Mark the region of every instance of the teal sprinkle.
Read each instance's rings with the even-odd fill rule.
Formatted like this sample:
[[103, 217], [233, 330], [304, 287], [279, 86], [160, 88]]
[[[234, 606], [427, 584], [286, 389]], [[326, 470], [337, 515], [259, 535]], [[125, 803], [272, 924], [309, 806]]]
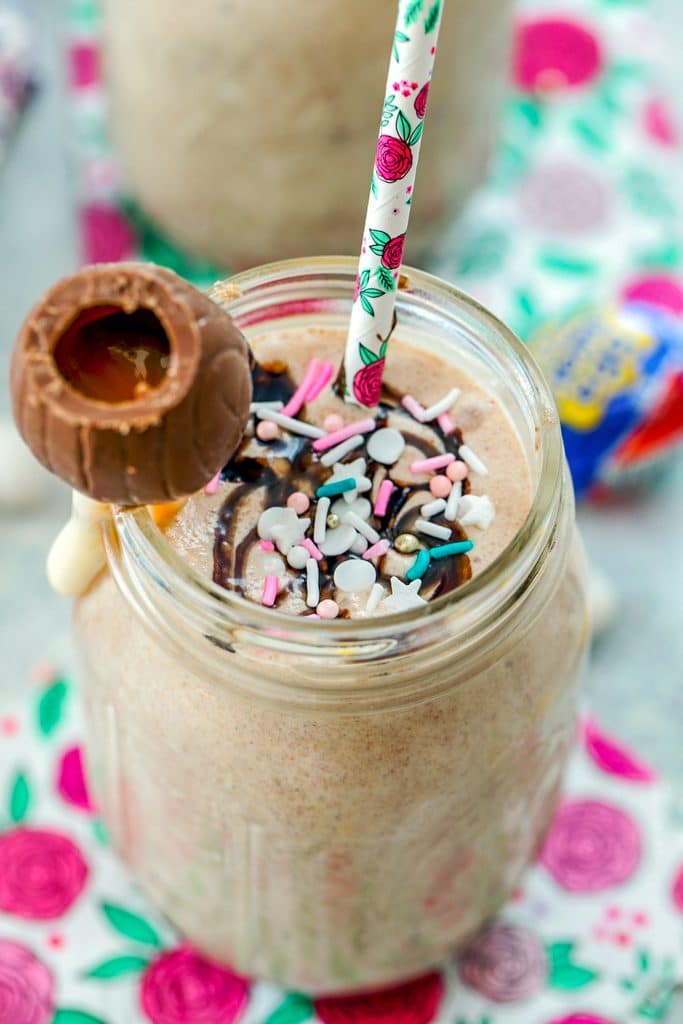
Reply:
[[429, 566], [430, 562], [430, 552], [422, 548], [418, 553], [413, 563], [406, 574], [406, 578], [411, 581], [418, 579], [423, 577]]
[[317, 489], [316, 494], [317, 498], [326, 497], [333, 497], [354, 489], [358, 486], [355, 478], [344, 478], [344, 479], [323, 485]]
[[447, 544], [431, 548], [430, 553], [431, 558], [437, 559], [441, 559], [456, 555], [467, 553], [473, 549], [474, 545], [472, 541], [466, 540]]

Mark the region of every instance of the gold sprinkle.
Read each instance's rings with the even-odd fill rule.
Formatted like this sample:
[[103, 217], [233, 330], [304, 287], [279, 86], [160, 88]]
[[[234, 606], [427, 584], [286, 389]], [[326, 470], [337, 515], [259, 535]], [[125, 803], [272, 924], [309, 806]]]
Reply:
[[409, 533], [398, 535], [394, 542], [394, 546], [401, 554], [408, 554], [416, 552], [420, 546], [420, 542], [416, 536]]
[[326, 523], [327, 527], [331, 529], [335, 529], [339, 527], [341, 522], [340, 516], [336, 513], [329, 513], [326, 519]]

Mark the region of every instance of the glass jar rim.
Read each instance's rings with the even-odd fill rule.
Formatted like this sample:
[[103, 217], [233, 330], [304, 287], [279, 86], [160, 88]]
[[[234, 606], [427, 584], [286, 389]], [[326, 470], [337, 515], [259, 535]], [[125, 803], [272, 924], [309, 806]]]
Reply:
[[[464, 584], [416, 609], [374, 617], [325, 621], [302, 616], [290, 616], [255, 603], [224, 588], [195, 570], [177, 553], [146, 507], [115, 509], [108, 545], [121, 549], [161, 587], [182, 604], [189, 620], [199, 625], [210, 622], [212, 631], [244, 631], [267, 647], [295, 652], [339, 655], [362, 649], [372, 651], [388, 637], [419, 632], [426, 642], [440, 635], [445, 619], [458, 612], [463, 631], [489, 627], [504, 607], [500, 584], [501, 573], [515, 574], [526, 588], [552, 544], [563, 492], [563, 451], [559, 421], [552, 395], [536, 362], [514, 332], [476, 300], [454, 286], [424, 271], [405, 267], [401, 270], [407, 282], [397, 297], [397, 305], [421, 303], [458, 316], [501, 342], [501, 351], [539, 413], [536, 432], [540, 455], [540, 471], [527, 518], [513, 539], [486, 569]], [[358, 262], [350, 257], [317, 257], [276, 262], [239, 273], [218, 285], [220, 299], [239, 324], [240, 304], [260, 288], [270, 289], [280, 283], [337, 277], [352, 289]], [[116, 559], [110, 546], [110, 564]]]

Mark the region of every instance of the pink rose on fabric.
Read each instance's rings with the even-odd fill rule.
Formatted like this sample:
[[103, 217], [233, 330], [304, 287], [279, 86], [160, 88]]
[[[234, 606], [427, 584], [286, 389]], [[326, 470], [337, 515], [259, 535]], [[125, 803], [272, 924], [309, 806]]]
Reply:
[[232, 1024], [239, 1019], [248, 1002], [250, 986], [243, 978], [201, 956], [188, 947], [181, 947], [162, 954], [153, 961], [143, 976], [140, 997], [142, 1009], [153, 1024]]
[[375, 165], [378, 176], [385, 182], [395, 182], [404, 178], [411, 170], [413, 163], [413, 156], [411, 148], [408, 143], [397, 137], [384, 134], [379, 137], [377, 147]]
[[59, 762], [56, 787], [60, 796], [69, 804], [88, 813], [92, 813], [96, 810], [89, 795], [85, 774], [82, 748], [78, 745], [65, 750]]
[[390, 239], [385, 246], [381, 259], [382, 265], [393, 270], [398, 269], [401, 265], [406, 236], [404, 233]]
[[580, 893], [598, 892], [626, 882], [636, 870], [641, 858], [641, 837], [635, 822], [623, 811], [613, 806], [597, 800], [566, 801], [560, 808], [553, 822], [540, 855], [540, 860], [559, 885], [568, 891]]
[[653, 97], [646, 103], [643, 113], [644, 126], [647, 133], [651, 138], [661, 145], [669, 147], [675, 147], [679, 141], [674, 117], [665, 100], [658, 97]]
[[580, 1013], [561, 1018], [557, 1018], [547, 1024], [617, 1024], [612, 1020], [606, 1018], [592, 1014]]
[[550, 17], [525, 21], [518, 27], [513, 64], [514, 80], [520, 88], [528, 90], [545, 89], [564, 89], [584, 85], [592, 81], [602, 69], [603, 59], [600, 41], [591, 28], [574, 19], [558, 17]]
[[414, 108], [418, 117], [422, 120], [425, 116], [428, 100], [430, 85], [428, 81], [417, 94], [414, 103]]
[[93, 202], [83, 207], [80, 213], [80, 227], [83, 261], [88, 262], [114, 262], [131, 258], [135, 250], [135, 237], [132, 229], [125, 218], [116, 207], [100, 202]]
[[53, 981], [50, 971], [31, 951], [22, 945], [6, 940], [0, 940], [0, 1024], [47, 1024], [52, 1020], [54, 1011], [53, 992]]
[[678, 315], [683, 313], [683, 282], [674, 276], [663, 273], [652, 273], [630, 280], [624, 287], [621, 294], [622, 299], [626, 302], [642, 302], [649, 303]]
[[543, 987], [547, 974], [547, 962], [544, 948], [534, 934], [524, 928], [507, 924], [494, 924], [471, 943], [460, 958], [459, 973], [465, 983], [488, 999], [500, 1004], [517, 1002], [533, 995]]
[[615, 739], [602, 732], [594, 718], [587, 718], [583, 724], [584, 740], [587, 752], [596, 765], [605, 773], [636, 783], [650, 783], [655, 781], [657, 777], [656, 773], [638, 757], [619, 744]]
[[69, 909], [84, 888], [89, 871], [86, 861], [77, 846], [67, 837], [57, 832], [23, 827], [19, 827], [0, 836], [0, 910], [23, 918], [35, 920], [48, 920], [60, 917]]
[[383, 373], [385, 359], [379, 359], [369, 365], [365, 365], [356, 372], [353, 381], [353, 394], [362, 405], [369, 407], [377, 405], [380, 399]]
[[681, 866], [675, 878], [672, 890], [672, 896], [674, 904], [679, 911], [683, 914], [683, 866]]
[[433, 972], [418, 979], [376, 993], [335, 997], [321, 997], [315, 1001], [315, 1011], [322, 1024], [430, 1024], [435, 1018], [439, 1010], [444, 991], [443, 979], [439, 973]]

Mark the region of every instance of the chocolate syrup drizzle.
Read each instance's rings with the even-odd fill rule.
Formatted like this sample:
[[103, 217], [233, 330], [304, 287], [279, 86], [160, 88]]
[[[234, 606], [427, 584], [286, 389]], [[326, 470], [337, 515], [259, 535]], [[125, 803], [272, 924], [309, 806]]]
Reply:
[[[243, 592], [246, 561], [259, 540], [255, 524], [239, 544], [235, 543], [236, 530], [245, 503], [255, 491], [262, 491], [262, 507], [284, 506], [290, 494], [299, 489], [313, 498], [316, 489], [329, 478], [330, 470], [323, 466], [309, 439], [295, 434], [273, 442], [261, 442], [254, 438], [247, 438], [221, 473], [221, 480], [236, 484], [220, 509], [216, 521], [214, 547], [214, 581], [225, 588]], [[413, 446], [426, 458], [451, 451], [457, 458], [462, 439], [460, 431], [447, 436], [436, 422], [421, 425], [434, 436], [429, 440], [414, 433], [414, 420], [402, 407], [399, 393], [384, 385], [377, 421], [378, 428], [386, 425], [390, 414], [405, 420], [405, 427], [399, 426], [407, 445]], [[393, 542], [400, 534], [414, 532], [415, 521], [420, 518], [420, 505], [434, 499], [427, 483], [396, 487], [390, 498], [385, 516], [378, 521], [378, 531]], [[447, 593], [471, 578], [472, 570], [467, 554], [431, 562], [423, 580], [422, 593], [433, 597]], [[255, 365], [252, 370], [254, 402], [279, 401], [286, 404], [295, 390], [295, 384], [283, 364]], [[337, 564], [353, 555], [349, 552], [337, 557], [325, 557], [320, 563], [320, 598], [334, 597], [333, 573]], [[289, 569], [293, 592], [305, 596], [306, 574]], [[468, 539], [460, 525], [436, 516], [431, 521], [448, 526], [453, 532], [452, 541]], [[381, 558], [377, 566], [377, 579], [389, 583], [391, 576], [385, 572], [385, 559]], [[365, 456], [368, 464], [367, 475], [372, 478], [377, 469], [391, 470]], [[419, 540], [428, 548], [445, 542], [422, 535]], [[256, 457], [243, 454], [256, 441], [263, 453]], [[405, 511], [406, 504], [415, 494], [420, 494], [421, 501]], [[343, 460], [352, 462], [360, 456], [356, 450]], [[469, 493], [468, 479], [463, 482], [463, 493]]]

